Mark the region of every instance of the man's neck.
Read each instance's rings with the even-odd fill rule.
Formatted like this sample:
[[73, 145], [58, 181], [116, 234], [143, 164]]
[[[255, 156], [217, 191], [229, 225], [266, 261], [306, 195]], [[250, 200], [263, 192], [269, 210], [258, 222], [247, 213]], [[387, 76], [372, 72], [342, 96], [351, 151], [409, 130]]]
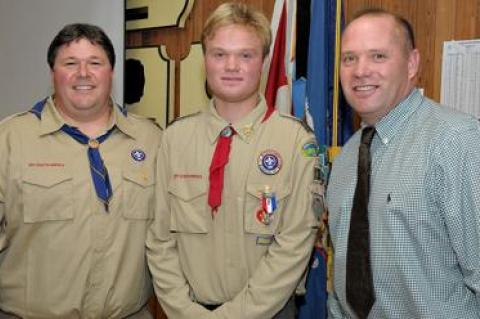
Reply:
[[68, 125], [73, 126], [77, 128], [83, 133], [89, 137], [94, 138], [98, 136], [103, 134], [107, 129], [111, 121], [113, 107], [107, 104], [102, 110], [102, 111], [95, 114], [90, 114], [83, 116], [72, 116], [65, 113], [61, 108], [56, 108], [61, 116]]
[[254, 96], [254, 97], [244, 101], [231, 103], [217, 99], [214, 100], [216, 110], [219, 115], [228, 122], [233, 124], [237, 122], [249, 114], [257, 105], [259, 101], [259, 96]]

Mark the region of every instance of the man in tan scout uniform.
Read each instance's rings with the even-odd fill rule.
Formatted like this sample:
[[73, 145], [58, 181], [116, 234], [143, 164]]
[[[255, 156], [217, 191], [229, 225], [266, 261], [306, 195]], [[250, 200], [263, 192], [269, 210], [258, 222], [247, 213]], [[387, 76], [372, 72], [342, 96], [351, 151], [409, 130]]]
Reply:
[[152, 318], [144, 306], [152, 291], [145, 259], [145, 240], [147, 228], [153, 220], [153, 197], [155, 178], [155, 162], [161, 131], [150, 121], [127, 113], [125, 109], [113, 103], [110, 96], [115, 58], [112, 43], [103, 31], [94, 25], [74, 24], [63, 28], [51, 43], [47, 54], [55, 91], [53, 95], [35, 104], [30, 111], [12, 116], [0, 124], [0, 318]]
[[263, 62], [268, 53], [271, 39], [269, 24], [263, 15], [241, 3], [222, 4], [207, 21], [202, 37], [207, 80], [214, 97], [205, 111], [176, 121], [165, 131], [157, 163], [158, 172], [156, 194], [157, 201], [155, 221], [149, 232], [147, 242], [147, 254], [157, 296], [169, 318], [218, 318], [239, 319], [294, 318], [295, 307], [292, 296], [305, 270], [313, 245], [317, 223], [311, 208], [311, 187], [318, 148], [313, 135], [298, 120], [268, 108], [263, 97], [258, 92]]

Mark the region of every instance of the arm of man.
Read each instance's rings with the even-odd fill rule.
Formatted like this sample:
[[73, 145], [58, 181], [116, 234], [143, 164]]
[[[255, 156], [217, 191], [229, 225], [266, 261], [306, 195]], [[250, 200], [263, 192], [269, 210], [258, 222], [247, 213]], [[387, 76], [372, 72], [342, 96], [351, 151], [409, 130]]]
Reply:
[[241, 319], [239, 318], [259, 319], [272, 318], [285, 304], [292, 295], [305, 270], [311, 254], [318, 224], [312, 209], [312, 198], [311, 187], [313, 180], [316, 157], [309, 157], [301, 154], [302, 146], [314, 140], [314, 136], [302, 128], [299, 133], [295, 149], [292, 149], [293, 158], [291, 176], [291, 184], [292, 190], [285, 207], [273, 241], [267, 253], [260, 262], [256, 270], [251, 276], [243, 289], [230, 301], [225, 303], [214, 311], [214, 318]]
[[331, 319], [342, 319], [346, 318], [346, 316], [343, 311], [340, 305], [336, 296], [336, 294], [334, 291], [330, 293], [329, 292], [327, 301], [328, 313], [328, 318]]
[[436, 200], [440, 205], [440, 214], [444, 219], [447, 231], [460, 268], [465, 286], [476, 295], [477, 305], [480, 310], [480, 168], [480, 149], [478, 145], [480, 138], [480, 128], [476, 127], [454, 135], [451, 139], [444, 141], [438, 146], [440, 151], [436, 152], [434, 177], [441, 182], [432, 186], [432, 192], [436, 194]]
[[167, 145], [164, 133], [157, 159], [157, 177], [155, 195], [155, 219], [148, 232], [147, 237], [146, 249], [149, 268], [153, 278], [154, 287], [158, 300], [168, 317], [177, 319], [198, 318], [204, 318], [211, 312], [202, 306], [192, 301], [189, 294], [190, 289], [182, 270], [179, 260], [176, 242], [170, 233], [170, 206], [168, 196], [168, 172], [169, 162]]
[[6, 232], [6, 223], [5, 204], [6, 180], [7, 165], [8, 151], [8, 145], [5, 137], [6, 137], [4, 130], [1, 129], [4, 127], [0, 127], [0, 151], [2, 155], [0, 157], [0, 252], [7, 247]]

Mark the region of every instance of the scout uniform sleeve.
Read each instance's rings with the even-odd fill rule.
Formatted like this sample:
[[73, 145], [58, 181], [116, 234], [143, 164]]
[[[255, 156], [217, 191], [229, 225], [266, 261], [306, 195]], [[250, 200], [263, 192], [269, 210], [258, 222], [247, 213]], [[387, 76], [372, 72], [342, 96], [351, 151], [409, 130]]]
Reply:
[[445, 223], [447, 233], [454, 251], [455, 251], [465, 286], [476, 295], [478, 307], [480, 307], [480, 177], [480, 149], [477, 144], [480, 139], [480, 128], [476, 127], [460, 134], [456, 134], [453, 138], [442, 141], [437, 146], [440, 151], [434, 152], [433, 167], [433, 173], [428, 175], [431, 179], [428, 184], [432, 187], [426, 193], [435, 194], [434, 200], [439, 206], [439, 212]]
[[0, 252], [7, 247], [6, 228], [6, 223], [5, 200], [5, 196], [7, 184], [7, 176], [6, 176], [8, 169], [8, 157], [10, 153], [8, 150], [9, 146], [7, 139], [7, 133], [5, 127], [6, 126], [5, 119], [0, 125], [0, 183]]
[[215, 318], [242, 319], [240, 318], [259, 319], [272, 318], [285, 304], [293, 294], [305, 270], [311, 254], [318, 224], [312, 209], [312, 194], [310, 190], [314, 176], [314, 167], [317, 156], [306, 156], [301, 152], [302, 146], [314, 140], [314, 136], [301, 127], [297, 133], [296, 149], [292, 150], [293, 156], [291, 171], [291, 183], [292, 191], [284, 209], [282, 218], [268, 252], [260, 262], [256, 270], [250, 277], [242, 291], [230, 301], [225, 303], [214, 311]]
[[184, 318], [204, 318], [210, 312], [202, 306], [192, 301], [189, 295], [189, 287], [182, 271], [178, 256], [176, 241], [170, 234], [170, 209], [167, 186], [169, 177], [168, 170], [169, 165], [168, 160], [168, 147], [165, 141], [167, 134], [164, 133], [157, 160], [157, 181], [155, 195], [155, 220], [148, 232], [147, 237], [147, 255], [149, 267], [153, 278], [154, 287], [157, 298], [163, 309], [169, 318], [181, 319]]

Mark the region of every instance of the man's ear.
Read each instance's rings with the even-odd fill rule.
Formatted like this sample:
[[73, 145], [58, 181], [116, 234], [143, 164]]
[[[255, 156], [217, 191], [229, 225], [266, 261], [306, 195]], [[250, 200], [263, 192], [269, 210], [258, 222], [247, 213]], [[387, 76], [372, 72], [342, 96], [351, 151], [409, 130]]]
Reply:
[[418, 49], [414, 48], [416, 49], [411, 50], [408, 57], [408, 77], [409, 79], [413, 79], [417, 74], [419, 69], [420, 59], [420, 55]]

